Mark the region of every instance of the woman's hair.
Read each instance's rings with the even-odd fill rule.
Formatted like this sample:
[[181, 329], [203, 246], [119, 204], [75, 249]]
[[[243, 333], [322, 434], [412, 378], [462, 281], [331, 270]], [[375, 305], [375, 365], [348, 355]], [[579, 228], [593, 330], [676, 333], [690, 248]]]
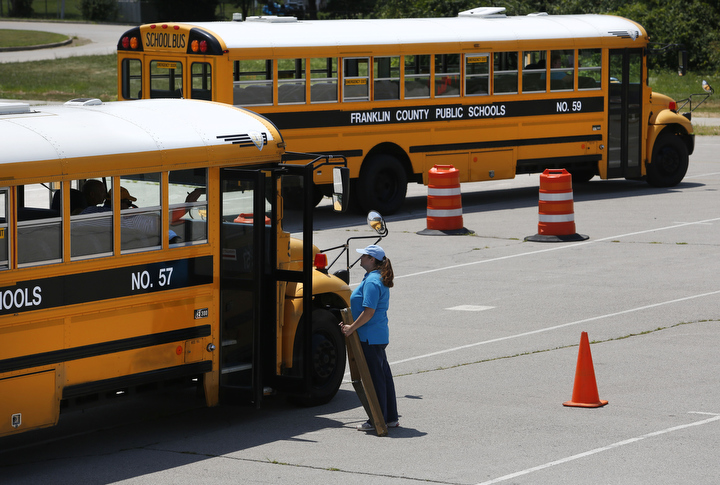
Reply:
[[392, 288], [394, 284], [393, 282], [394, 274], [391, 263], [389, 258], [385, 257], [382, 261], [375, 259], [376, 265], [376, 269], [379, 270], [383, 284], [388, 288]]

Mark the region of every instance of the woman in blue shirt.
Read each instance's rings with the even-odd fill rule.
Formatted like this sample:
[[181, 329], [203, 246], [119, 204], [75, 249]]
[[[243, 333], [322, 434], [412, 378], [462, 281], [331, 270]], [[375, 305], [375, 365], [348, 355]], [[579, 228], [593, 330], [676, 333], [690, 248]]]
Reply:
[[[352, 313], [356, 320], [350, 325], [342, 325], [342, 331], [345, 336], [350, 335], [353, 331], [357, 332], [385, 421], [389, 428], [399, 426], [395, 390], [391, 371], [386, 356], [385, 350], [389, 342], [389, 330], [387, 312], [389, 305], [389, 290], [393, 285], [394, 274], [389, 260], [380, 246], [370, 245], [363, 249], [356, 249], [361, 254], [360, 265], [366, 272], [362, 282], [353, 292], [350, 300]], [[369, 421], [356, 428], [361, 431], [371, 431], [375, 428]]]

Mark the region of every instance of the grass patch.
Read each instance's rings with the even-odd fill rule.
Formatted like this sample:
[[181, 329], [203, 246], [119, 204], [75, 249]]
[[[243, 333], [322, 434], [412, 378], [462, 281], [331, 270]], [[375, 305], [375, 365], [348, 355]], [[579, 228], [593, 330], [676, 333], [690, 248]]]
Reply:
[[[674, 72], [662, 72], [654, 71], [649, 74], [649, 84], [653, 91], [667, 95], [676, 100], [680, 100], [688, 98], [690, 94], [695, 94], [704, 93], [701, 85], [702, 80], [706, 80], [709, 84], [715, 88], [720, 88], [720, 81], [717, 74], [697, 73], [689, 73], [684, 76], [679, 76]], [[704, 113], [711, 116], [720, 116], [720, 95], [711, 95], [694, 113]], [[698, 98], [693, 101], [694, 105], [703, 98]], [[686, 105], [686, 111], [690, 107]]]
[[12, 69], [0, 69], [0, 98], [51, 101], [64, 101], [79, 97], [98, 98], [104, 101], [117, 100], [117, 56], [113, 54], [102, 56], [82, 56], [51, 60], [30, 62], [14, 63]]
[[56, 43], [65, 41], [70, 38], [62, 34], [39, 31], [0, 29], [0, 48], [15, 47], [22, 47], [33, 46]]

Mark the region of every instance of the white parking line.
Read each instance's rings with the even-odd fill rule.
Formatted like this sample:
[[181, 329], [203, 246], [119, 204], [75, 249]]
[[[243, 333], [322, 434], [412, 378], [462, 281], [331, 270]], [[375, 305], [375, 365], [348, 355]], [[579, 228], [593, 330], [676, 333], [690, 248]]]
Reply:
[[[593, 239], [577, 243], [564, 245], [553, 245], [552, 247], [505, 256], [449, 266], [445, 266], [434, 269], [403, 275], [395, 275], [395, 279], [407, 278], [460, 268], [521, 257], [535, 255], [553, 251], [573, 248], [579, 245], [586, 245], [611, 240], [615, 240], [626, 237], [666, 230], [675, 229], [692, 225], [702, 225], [714, 222], [720, 221], [720, 218], [715, 218], [699, 221], [678, 223], [673, 225], [618, 235], [597, 239]], [[542, 243], [546, 245], [551, 243]]]
[[457, 347], [417, 356], [393, 362], [389, 365], [395, 365], [434, 356], [483, 345], [527, 336], [546, 332], [583, 323], [609, 318], [621, 315], [666, 305], [687, 301], [699, 298], [720, 294], [720, 290], [704, 293], [652, 304], [630, 309], [571, 322], [526, 332], [473, 343]]
[[[683, 425], [676, 426], [625, 440], [564, 458], [551, 462], [507, 475], [488, 481], [483, 482], [477, 485], [488, 485], [498, 483], [535, 472], [582, 458], [630, 444], [646, 439], [692, 427], [708, 424], [720, 420], [720, 415], [716, 414], [711, 418]], [[695, 414], [714, 414], [712, 413], [692, 413]]]

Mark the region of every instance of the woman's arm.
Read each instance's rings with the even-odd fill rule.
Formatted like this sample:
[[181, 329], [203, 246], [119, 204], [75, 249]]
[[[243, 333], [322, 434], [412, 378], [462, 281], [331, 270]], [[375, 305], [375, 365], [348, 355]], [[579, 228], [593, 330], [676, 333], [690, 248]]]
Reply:
[[376, 309], [365, 307], [361, 313], [351, 325], [340, 324], [342, 333], [346, 336], [351, 335], [353, 331], [357, 330], [358, 328], [362, 326], [370, 320], [374, 315]]

